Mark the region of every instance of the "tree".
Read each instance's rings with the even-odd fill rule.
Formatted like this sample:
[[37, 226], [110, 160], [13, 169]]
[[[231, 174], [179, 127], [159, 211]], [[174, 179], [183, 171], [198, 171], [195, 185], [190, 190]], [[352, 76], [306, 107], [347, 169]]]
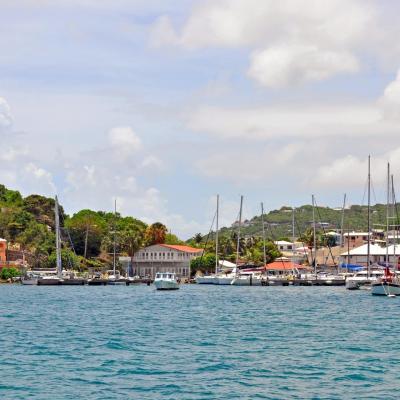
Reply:
[[103, 217], [96, 212], [85, 209], [87, 210], [82, 210], [75, 214], [65, 222], [65, 226], [69, 231], [74, 248], [77, 254], [86, 257], [90, 257], [99, 255], [101, 251], [101, 246], [105, 233], [107, 230], [107, 224]]
[[[42, 196], [34, 194], [27, 197], [23, 200], [23, 209], [27, 212], [34, 216], [37, 222], [49, 226], [54, 230], [55, 228], [55, 214], [54, 210], [55, 206], [55, 201], [53, 198], [49, 198]], [[65, 221], [66, 216], [62, 207], [59, 205], [59, 209], [60, 221], [62, 227], [64, 219]]]
[[201, 233], [197, 233], [196, 235], [195, 233], [194, 239], [193, 237], [195, 243], [198, 245], [202, 242], [203, 238], [202, 234]]
[[[79, 270], [80, 268], [80, 260], [78, 256], [72, 251], [69, 249], [62, 249], [61, 252], [62, 268], [64, 269], [75, 270]], [[49, 256], [45, 264], [47, 268], [56, 268], [56, 253], [54, 250]]]
[[119, 238], [120, 250], [126, 252], [131, 258], [132, 263], [133, 259], [135, 253], [143, 246], [145, 235], [145, 229], [143, 224], [139, 224], [134, 221], [129, 221], [125, 223], [122, 229], [119, 233]]
[[206, 254], [201, 257], [197, 257], [191, 260], [191, 270], [194, 275], [197, 271], [201, 271], [203, 273], [210, 273], [215, 271], [215, 266], [216, 262], [215, 255], [213, 254]]
[[164, 243], [166, 238], [167, 230], [166, 226], [159, 222], [156, 222], [149, 226], [146, 230], [145, 237], [145, 241], [146, 245], [150, 245]]
[[2, 268], [1, 272], [0, 273], [0, 279], [7, 280], [20, 275], [20, 274], [17, 268], [12, 267], [10, 268]]
[[167, 233], [165, 237], [165, 239], [164, 243], [172, 245], [183, 244], [184, 242], [180, 240], [177, 236], [171, 233]]

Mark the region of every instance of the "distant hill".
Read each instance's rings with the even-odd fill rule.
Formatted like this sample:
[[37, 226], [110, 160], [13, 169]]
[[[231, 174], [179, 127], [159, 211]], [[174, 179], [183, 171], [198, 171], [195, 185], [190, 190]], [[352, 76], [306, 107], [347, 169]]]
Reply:
[[[292, 237], [292, 209], [289, 207], [283, 207], [278, 210], [273, 210], [264, 215], [264, 219], [266, 228], [266, 236], [275, 239], [282, 237]], [[341, 228], [342, 210], [325, 207], [316, 207], [315, 212], [315, 217], [319, 231], [337, 229]], [[365, 231], [368, 225], [367, 220], [367, 206], [353, 205], [344, 211], [344, 230], [354, 230]], [[313, 217], [311, 205], [304, 205], [295, 209], [295, 237], [299, 236], [312, 226]], [[243, 236], [262, 236], [262, 229], [261, 214], [249, 220], [245, 220], [242, 225], [241, 231]], [[371, 222], [372, 228], [379, 228], [383, 229], [386, 225], [386, 205], [381, 204], [371, 205]], [[220, 232], [223, 236], [237, 231], [237, 222], [230, 227], [223, 227]], [[397, 208], [400, 209], [397, 204]]]

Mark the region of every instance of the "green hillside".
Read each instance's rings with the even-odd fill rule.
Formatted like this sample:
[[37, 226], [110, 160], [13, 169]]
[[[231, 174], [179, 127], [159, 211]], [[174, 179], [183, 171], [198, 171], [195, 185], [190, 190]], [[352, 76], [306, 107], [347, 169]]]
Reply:
[[[157, 222], [149, 226], [136, 218], [100, 211], [82, 210], [71, 216], [66, 215], [61, 205], [59, 208], [62, 240], [62, 253], [63, 265], [73, 269], [84, 270], [90, 267], [104, 268], [110, 265], [112, 261], [111, 253], [113, 252], [114, 230], [116, 234], [116, 250], [119, 255], [133, 256], [136, 251], [144, 245], [163, 242], [173, 244], [182, 243], [177, 237], [168, 233], [166, 227], [161, 223]], [[9, 249], [15, 251], [23, 251], [30, 265], [34, 267], [55, 267], [55, 238], [54, 215], [55, 199], [34, 194], [24, 198], [18, 191], [7, 189], [4, 185], [0, 185], [0, 237], [7, 239], [9, 243]]]
[[[273, 210], [264, 215], [267, 236], [274, 239], [292, 236], [292, 209], [288, 207], [283, 207], [278, 210]], [[323, 233], [324, 228], [327, 231], [341, 228], [342, 210], [334, 209], [327, 207], [315, 207], [315, 217], [319, 232]], [[367, 220], [368, 211], [366, 206], [354, 205], [344, 211], [344, 231], [351, 230], [365, 231], [368, 225]], [[304, 205], [295, 209], [295, 237], [302, 236], [312, 225], [313, 217], [311, 205]], [[386, 206], [382, 204], [376, 204], [371, 207], [371, 220], [372, 228], [383, 229], [386, 225]], [[244, 221], [241, 230], [243, 236], [262, 236], [262, 228], [261, 215], [253, 217], [251, 220]], [[236, 226], [221, 228], [222, 235], [229, 235], [237, 230]]]

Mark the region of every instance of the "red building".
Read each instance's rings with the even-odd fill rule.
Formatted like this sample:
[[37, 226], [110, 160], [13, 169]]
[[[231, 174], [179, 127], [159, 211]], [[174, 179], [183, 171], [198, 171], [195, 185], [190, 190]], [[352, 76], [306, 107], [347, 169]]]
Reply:
[[7, 241], [4, 239], [0, 238], [0, 269], [6, 266], [7, 266]]

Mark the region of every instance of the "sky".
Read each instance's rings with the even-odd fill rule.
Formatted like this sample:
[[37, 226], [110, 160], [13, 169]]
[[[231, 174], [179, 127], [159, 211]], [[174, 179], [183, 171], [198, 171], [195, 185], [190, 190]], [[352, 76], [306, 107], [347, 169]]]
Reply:
[[211, 0], [0, 0], [0, 183], [27, 194], [57, 195], [66, 212], [71, 214], [81, 209], [112, 210], [116, 198], [119, 213], [137, 217], [149, 223], [160, 221], [184, 240], [198, 232], [207, 233], [215, 211], [216, 194], [220, 195], [221, 225], [230, 225], [238, 216], [240, 195], [244, 195], [244, 217], [249, 218], [260, 213], [261, 201], [267, 210], [310, 203], [314, 193], [318, 204], [339, 207], [346, 192], [349, 204], [364, 204], [368, 154], [372, 161], [373, 201], [385, 202], [386, 164], [390, 162], [395, 184], [400, 168], [400, 47], [399, 2], [386, 0]]

